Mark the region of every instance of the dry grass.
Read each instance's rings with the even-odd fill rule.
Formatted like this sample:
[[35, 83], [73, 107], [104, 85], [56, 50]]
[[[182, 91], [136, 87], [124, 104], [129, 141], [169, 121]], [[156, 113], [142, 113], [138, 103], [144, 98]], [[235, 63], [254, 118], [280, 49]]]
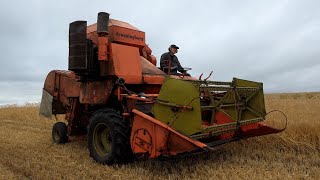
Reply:
[[[286, 179], [290, 178], [299, 179], [320, 179], [320, 93], [301, 93], [299, 94], [280, 94], [266, 95], [267, 110], [278, 109], [282, 110], [287, 114], [289, 122], [287, 130], [280, 134], [254, 138], [228, 144], [219, 151], [209, 154], [202, 154], [176, 158], [165, 161], [157, 160], [142, 161], [119, 167], [109, 167], [95, 163], [89, 156], [84, 139], [77, 139], [65, 145], [54, 145], [51, 140], [51, 128], [54, 121], [38, 118], [38, 107], [6, 107], [0, 108], [0, 179], [221, 179]], [[281, 118], [281, 114], [273, 114], [266, 120], [273, 124], [275, 119]], [[274, 123], [280, 126], [284, 123]]]

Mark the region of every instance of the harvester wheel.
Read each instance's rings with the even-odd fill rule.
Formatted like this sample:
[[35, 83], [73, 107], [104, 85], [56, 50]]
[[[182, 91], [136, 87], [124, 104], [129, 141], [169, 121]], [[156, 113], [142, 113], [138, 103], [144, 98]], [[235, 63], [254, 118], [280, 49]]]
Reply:
[[97, 111], [90, 119], [90, 122], [88, 128], [88, 147], [91, 157], [96, 161], [100, 163], [109, 165], [118, 164], [122, 164], [127, 163], [132, 160], [132, 156], [133, 157], [129, 139], [130, 137], [130, 128], [128, 122], [122, 118], [120, 114], [115, 111], [110, 109]]
[[55, 123], [52, 129], [52, 138], [54, 143], [59, 144], [64, 144], [68, 142], [67, 127], [65, 123], [61, 122], [56, 122], [58, 123]]

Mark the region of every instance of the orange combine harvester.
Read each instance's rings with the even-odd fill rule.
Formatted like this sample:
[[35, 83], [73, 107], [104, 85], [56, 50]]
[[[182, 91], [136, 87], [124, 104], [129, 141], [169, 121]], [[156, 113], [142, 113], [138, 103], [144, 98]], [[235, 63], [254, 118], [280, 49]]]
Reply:
[[110, 19], [108, 13], [100, 12], [98, 16], [98, 20], [96, 24], [88, 26], [86, 21], [75, 21], [70, 24], [69, 35], [69, 65], [68, 70], [53, 70], [47, 76], [44, 85], [40, 109], [40, 114], [49, 118], [58, 114], [65, 114], [66, 123], [62, 122], [55, 123], [52, 129], [53, 142], [59, 144], [68, 142], [69, 137], [86, 135], [91, 158], [98, 162], [109, 165], [127, 163], [135, 159], [147, 159], [203, 151], [214, 151], [213, 147], [245, 138], [275, 133], [282, 131], [262, 123], [266, 116], [262, 83], [234, 78], [231, 82], [212, 81], [205, 79], [183, 76], [185, 75], [174, 76], [156, 67], [156, 59], [145, 41], [145, 33], [127, 23], [116, 20]]

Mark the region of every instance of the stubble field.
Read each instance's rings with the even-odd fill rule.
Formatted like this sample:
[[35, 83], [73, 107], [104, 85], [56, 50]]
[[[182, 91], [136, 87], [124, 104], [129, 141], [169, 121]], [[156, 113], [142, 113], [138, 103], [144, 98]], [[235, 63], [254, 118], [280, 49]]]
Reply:
[[[23, 107], [0, 107], [0, 179], [222, 179], [286, 179], [290, 178], [297, 179], [320, 179], [320, 93], [300, 93], [298, 94], [274, 94], [265, 96], [267, 112], [276, 109], [282, 110], [288, 116], [288, 127], [283, 133], [261, 137], [257, 137], [228, 144], [215, 153], [205, 153], [183, 157], [178, 157], [167, 160], [154, 160], [135, 162], [128, 165], [109, 167], [95, 163], [89, 156], [85, 139], [75, 139], [66, 145], [56, 145], [51, 142], [51, 128], [55, 121], [38, 117], [38, 107], [27, 106]], [[266, 122], [280, 127], [284, 125], [283, 118], [279, 112], [269, 115]]]

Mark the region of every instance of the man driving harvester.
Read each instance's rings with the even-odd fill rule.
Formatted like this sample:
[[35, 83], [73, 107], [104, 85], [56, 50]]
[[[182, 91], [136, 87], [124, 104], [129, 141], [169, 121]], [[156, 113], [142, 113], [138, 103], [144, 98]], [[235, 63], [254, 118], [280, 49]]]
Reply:
[[182, 73], [182, 74], [186, 76], [191, 76], [186, 71], [181, 65], [178, 59], [175, 55], [178, 51], [179, 47], [173, 44], [168, 48], [168, 50], [169, 52], [164, 53], [161, 55], [160, 62], [160, 68], [166, 73], [172, 75], [182, 75], [176, 71], [178, 71]]

